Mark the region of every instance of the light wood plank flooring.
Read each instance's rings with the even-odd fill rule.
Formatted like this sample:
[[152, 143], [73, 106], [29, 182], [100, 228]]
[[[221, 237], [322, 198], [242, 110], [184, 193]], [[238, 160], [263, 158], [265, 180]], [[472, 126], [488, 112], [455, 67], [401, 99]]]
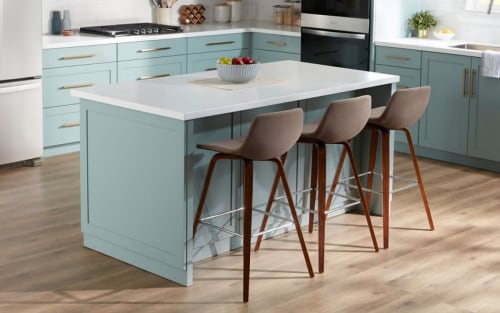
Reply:
[[[264, 242], [261, 251], [252, 255], [250, 303], [242, 304], [241, 253], [237, 251], [195, 264], [194, 286], [186, 288], [83, 247], [79, 223], [79, 154], [47, 158], [42, 167], [0, 169], [0, 313], [37, 312], [135, 312], [329, 312], [402, 312], [477, 313], [500, 312], [500, 175], [427, 160], [420, 160], [436, 227], [434, 232], [427, 231], [425, 214], [417, 189], [395, 195], [389, 249], [374, 253], [370, 247], [370, 240], [361, 215], [349, 214], [329, 219], [327, 233], [326, 272], [312, 279], [308, 278], [295, 234], [291, 233]], [[398, 174], [407, 175], [412, 168], [406, 155], [398, 155], [395, 162]], [[316, 233], [305, 235], [314, 265], [316, 270]], [[381, 243], [381, 218], [374, 217], [378, 239]]]

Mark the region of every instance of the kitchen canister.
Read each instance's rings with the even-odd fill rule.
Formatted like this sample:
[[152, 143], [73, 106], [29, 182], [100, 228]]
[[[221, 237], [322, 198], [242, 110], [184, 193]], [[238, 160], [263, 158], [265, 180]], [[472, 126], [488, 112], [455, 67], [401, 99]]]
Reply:
[[68, 10], [64, 10], [63, 13], [62, 26], [62, 30], [71, 30], [71, 26], [70, 11]]
[[221, 23], [229, 22], [231, 17], [231, 8], [228, 4], [224, 3], [218, 3], [220, 4], [215, 4], [214, 11], [214, 18], [216, 22], [223, 22]]
[[241, 20], [241, 1], [239, 0], [227, 0], [227, 4], [229, 5], [231, 9], [230, 20], [232, 22], [237, 22]]
[[172, 25], [172, 8], [156, 8], [156, 13], [157, 23], [159, 24], [168, 25]]
[[62, 27], [60, 11], [54, 11], [52, 12], [51, 25], [51, 33], [55, 35], [57, 35], [61, 34], [61, 27]]

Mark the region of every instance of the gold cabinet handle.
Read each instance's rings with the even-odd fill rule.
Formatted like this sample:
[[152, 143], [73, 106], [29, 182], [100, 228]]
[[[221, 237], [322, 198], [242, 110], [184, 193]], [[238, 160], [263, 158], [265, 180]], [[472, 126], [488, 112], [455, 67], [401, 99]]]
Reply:
[[157, 75], [148, 75], [142, 76], [136, 79], [139, 80], [145, 80], [157, 78], [163, 77], [167, 77], [171, 75], [169, 74], [161, 74]]
[[91, 58], [96, 57], [96, 54], [92, 54], [94, 53], [90, 54], [86, 54], [76, 55], [68, 56], [64, 56], [59, 59], [63, 60], [72, 60], [76, 59]]
[[465, 68], [464, 67], [463, 83], [463, 97], [466, 97], [467, 93], [466, 92], [466, 87], [467, 73], [467, 69]]
[[64, 123], [62, 126], [62, 128], [67, 128], [76, 127], [80, 126], [80, 122], [71, 122], [67, 123]]
[[411, 59], [408, 57], [404, 57], [392, 55], [385, 55], [384, 57], [388, 59], [403, 61], [408, 61]]
[[475, 87], [474, 83], [475, 83], [476, 70], [474, 68], [472, 71], [471, 77], [472, 75], [471, 80], [471, 97], [474, 97], [475, 95]]
[[206, 46], [224, 45], [226, 45], [235, 43], [235, 41], [226, 41], [222, 42], [211, 42], [206, 44]]
[[94, 83], [83, 83], [81, 84], [65, 85], [60, 88], [63, 89], [71, 89], [87, 87], [93, 86], [96, 84]]
[[268, 40], [270, 41], [266, 41], [266, 43], [271, 45], [278, 46], [286, 46], [287, 44], [287, 43], [282, 41], [278, 41]]
[[409, 86], [400, 84], [397, 84], [397, 89], [406, 89], [411, 88]]
[[217, 69], [214, 67], [210, 68], [206, 68], [205, 71], [212, 71]]
[[138, 50], [138, 53], [155, 52], [158, 51], [162, 51], [171, 49], [171, 47], [161, 47], [157, 48], [150, 48], [142, 49]]

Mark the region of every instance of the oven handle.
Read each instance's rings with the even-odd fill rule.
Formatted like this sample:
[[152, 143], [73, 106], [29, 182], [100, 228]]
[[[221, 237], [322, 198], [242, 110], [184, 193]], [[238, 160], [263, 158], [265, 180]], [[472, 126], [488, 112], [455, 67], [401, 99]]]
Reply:
[[366, 34], [356, 33], [347, 33], [335, 32], [331, 31], [317, 30], [305, 28], [303, 28], [302, 31], [303, 33], [320, 36], [338, 38], [345, 38], [350, 39], [365, 40], [366, 38]]

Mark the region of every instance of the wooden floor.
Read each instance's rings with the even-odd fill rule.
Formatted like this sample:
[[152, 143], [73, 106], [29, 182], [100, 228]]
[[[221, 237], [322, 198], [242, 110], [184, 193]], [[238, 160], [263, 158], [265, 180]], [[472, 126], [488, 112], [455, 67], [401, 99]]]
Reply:
[[[308, 278], [295, 233], [264, 241], [262, 251], [253, 254], [249, 304], [242, 304], [241, 255], [238, 251], [195, 264], [194, 286], [185, 288], [111, 258], [82, 247], [82, 238], [79, 226], [79, 155], [73, 154], [46, 159], [41, 167], [5, 169], [0, 170], [0, 313], [39, 312], [135, 312], [329, 312], [437, 312], [441, 313], [480, 312], [500, 312], [500, 175], [427, 160], [420, 159], [437, 231], [427, 231], [425, 214], [417, 189], [395, 195], [392, 217], [390, 248], [376, 253], [371, 251], [369, 235], [361, 215], [349, 214], [329, 219], [327, 233], [326, 272], [312, 279]], [[400, 155], [396, 159], [397, 173], [405, 175], [410, 165], [408, 158]], [[316, 270], [316, 238], [314, 233], [305, 235]], [[381, 218], [373, 217], [378, 238], [381, 243]]]

